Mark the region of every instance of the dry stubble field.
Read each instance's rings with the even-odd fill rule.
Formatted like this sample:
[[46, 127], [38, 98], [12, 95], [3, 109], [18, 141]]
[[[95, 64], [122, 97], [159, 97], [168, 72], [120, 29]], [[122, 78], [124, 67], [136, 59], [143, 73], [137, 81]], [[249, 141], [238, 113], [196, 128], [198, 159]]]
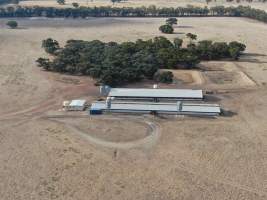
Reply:
[[[81, 136], [79, 132], [67, 125], [69, 119], [62, 123], [47, 119], [47, 114], [60, 108], [62, 100], [67, 98], [86, 97], [89, 101], [97, 97], [98, 91], [91, 79], [86, 77], [74, 77], [43, 72], [36, 68], [34, 59], [45, 54], [40, 47], [41, 40], [50, 37], [59, 40], [63, 44], [68, 39], [82, 39], [87, 40], [98, 39], [106, 41], [122, 41], [140, 38], [148, 39], [160, 35], [157, 28], [165, 19], [152, 19], [102, 18], [85, 20], [66, 20], [58, 19], [40, 20], [18, 19], [21, 29], [11, 30], [3, 27], [7, 19], [0, 19], [0, 130], [0, 197], [6, 200], [23, 199], [124, 199], [165, 199], [236, 199], [265, 200], [267, 196], [267, 100], [267, 58], [266, 25], [250, 20], [234, 18], [187, 18], [179, 19], [179, 27], [175, 27], [177, 33], [168, 37], [184, 37], [184, 33], [190, 32], [198, 34], [200, 39], [227, 40], [238, 40], [247, 44], [247, 54], [237, 63], [216, 62], [204, 63], [207, 69], [222, 67], [229, 71], [234, 68], [247, 75], [255, 84], [232, 87], [223, 82], [213, 83], [207, 82], [191, 86], [195, 88], [214, 89], [217, 93], [216, 98], [207, 98], [234, 112], [233, 116], [213, 119], [181, 117], [177, 118], [156, 118], [144, 117], [144, 120], [151, 121], [157, 125], [158, 134], [153, 136], [153, 142], [147, 141], [137, 146], [126, 148], [113, 148], [92, 142]], [[97, 133], [104, 134], [98, 137], [111, 142], [135, 140], [147, 135], [148, 128], [141, 123], [137, 126], [136, 117], [125, 117], [122, 129], [116, 122], [86, 118], [76, 118], [72, 123], [83, 124], [82, 128], [88, 135], [98, 138]], [[131, 127], [139, 127], [140, 132], [132, 137], [125, 137], [120, 131], [125, 131], [125, 134], [133, 134], [138, 131], [130, 131]], [[174, 87], [192, 87], [183, 84]]]

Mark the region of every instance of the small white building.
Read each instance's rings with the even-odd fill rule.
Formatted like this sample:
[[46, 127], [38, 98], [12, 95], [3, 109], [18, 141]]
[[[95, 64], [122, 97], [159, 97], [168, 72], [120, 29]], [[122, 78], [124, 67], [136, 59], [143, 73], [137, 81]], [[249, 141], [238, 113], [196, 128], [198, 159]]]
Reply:
[[72, 100], [68, 106], [67, 105], [67, 110], [70, 111], [83, 111], [85, 109], [86, 105], [86, 100]]

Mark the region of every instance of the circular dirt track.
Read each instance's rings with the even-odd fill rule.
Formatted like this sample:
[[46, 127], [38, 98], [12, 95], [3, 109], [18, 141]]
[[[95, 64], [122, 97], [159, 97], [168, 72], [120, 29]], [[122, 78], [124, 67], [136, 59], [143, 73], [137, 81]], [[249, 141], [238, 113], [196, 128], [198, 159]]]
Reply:
[[121, 117], [95, 117], [87, 118], [85, 117], [73, 119], [63, 118], [51, 118], [47, 117], [49, 120], [63, 124], [72, 132], [70, 133], [76, 134], [84, 138], [90, 142], [94, 144], [109, 148], [126, 149], [140, 147], [150, 147], [156, 142], [159, 137], [159, 126], [156, 124], [143, 118]]

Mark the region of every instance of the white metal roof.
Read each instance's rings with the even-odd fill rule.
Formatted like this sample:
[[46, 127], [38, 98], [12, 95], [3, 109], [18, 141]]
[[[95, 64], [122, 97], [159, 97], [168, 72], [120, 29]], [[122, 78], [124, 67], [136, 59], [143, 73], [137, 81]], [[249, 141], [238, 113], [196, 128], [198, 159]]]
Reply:
[[208, 105], [210, 106], [202, 105], [183, 105], [181, 110], [179, 111], [184, 112], [192, 112], [207, 113], [220, 113], [220, 107], [218, 106], [212, 105], [214, 106]]
[[74, 107], [78, 107], [85, 106], [86, 102], [86, 100], [72, 100], [69, 105], [69, 106]]
[[113, 97], [128, 97], [153, 98], [172, 98], [191, 99], [201, 99], [203, 98], [203, 94], [202, 90], [182, 89], [142, 89], [124, 88], [112, 88], [110, 91], [108, 96]]
[[190, 104], [178, 102], [176, 104], [172, 103], [149, 103], [145, 102], [133, 103], [129, 103], [121, 102], [123, 103], [113, 102], [111, 103], [111, 107], [108, 109], [105, 102], [94, 102], [91, 107], [91, 110], [121, 110], [128, 111], [126, 110], [133, 111], [149, 111], [170, 112], [175, 112], [180, 113], [186, 112], [197, 113], [220, 113], [220, 106], [216, 104]]

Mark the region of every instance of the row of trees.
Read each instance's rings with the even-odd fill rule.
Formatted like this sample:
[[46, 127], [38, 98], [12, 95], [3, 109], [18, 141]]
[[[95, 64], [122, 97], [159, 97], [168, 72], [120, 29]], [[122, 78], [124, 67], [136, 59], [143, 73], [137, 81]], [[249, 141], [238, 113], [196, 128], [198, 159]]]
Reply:
[[198, 7], [192, 6], [172, 8], [157, 8], [156, 6], [142, 7], [133, 8], [131, 7], [125, 7], [121, 8], [113, 7], [89, 7], [67, 8], [41, 7], [36, 6], [34, 7], [23, 7], [19, 6], [15, 7], [9, 7], [4, 8], [0, 8], [0, 17], [72, 17], [74, 18], [79, 17], [83, 18], [90, 17], [178, 17], [201, 16], [222, 16], [245, 17], [255, 19], [260, 21], [267, 22], [267, 13], [263, 10], [255, 9], [247, 6], [230, 7], [218, 6], [209, 8], [205, 7]]
[[[185, 47], [183, 47], [183, 40], [178, 38], [171, 41], [163, 37], [155, 37], [154, 39], [146, 40], [139, 39], [135, 42], [125, 42], [121, 43], [111, 42], [106, 43], [98, 40], [89, 41], [73, 40], [68, 40], [64, 48], [60, 48], [59, 44], [57, 41], [50, 38], [43, 41], [42, 46], [46, 52], [53, 56], [52, 60], [45, 58], [40, 58], [37, 60], [38, 66], [46, 70], [63, 73], [88, 75], [99, 80], [99, 82], [113, 86], [136, 81], [145, 78], [152, 79], [157, 71], [161, 68], [177, 69], [178, 68], [193, 68], [202, 60], [208, 60], [228, 58], [238, 59], [241, 54], [245, 49], [245, 45], [237, 42], [230, 43], [206, 41], [195, 42], [197, 36], [191, 33], [190, 38], [190, 43]], [[157, 76], [158, 79], [166, 81], [170, 79], [171, 74], [165, 74], [163, 78]]]
[[18, 4], [19, 2], [19, 0], [0, 0], [0, 5], [5, 4]]
[[[267, 0], [226, 0], [226, 2], [233, 2], [240, 3], [245, 2], [249, 3], [256, 2], [260, 2], [264, 3], [267, 2]], [[211, 2], [215, 2], [218, 0], [206, 0], [206, 2], [207, 4]]]

